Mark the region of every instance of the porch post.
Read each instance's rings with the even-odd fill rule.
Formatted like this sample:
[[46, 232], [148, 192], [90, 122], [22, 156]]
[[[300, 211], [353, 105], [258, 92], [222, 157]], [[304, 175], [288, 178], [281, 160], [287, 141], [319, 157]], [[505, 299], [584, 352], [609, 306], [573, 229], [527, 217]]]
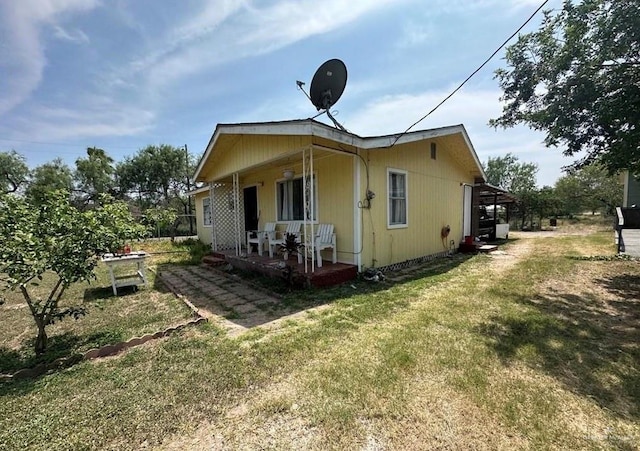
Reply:
[[313, 215], [315, 211], [314, 205], [315, 197], [314, 191], [315, 187], [313, 177], [313, 145], [303, 149], [303, 201], [305, 206], [303, 216], [303, 231], [304, 257], [305, 273], [308, 273], [308, 266], [307, 257], [309, 253], [309, 249], [311, 249], [311, 272], [315, 272], [315, 245], [314, 220]]
[[209, 182], [209, 193], [211, 216], [211, 233], [212, 235], [211, 248], [213, 251], [217, 251], [216, 232], [215, 232], [217, 221], [215, 215], [216, 210], [214, 207], [215, 203], [214, 201], [215, 197], [214, 186], [215, 186], [213, 182]]
[[236, 252], [236, 256], [239, 256], [241, 252], [241, 242], [240, 219], [239, 205], [240, 207], [239, 196], [239, 176], [236, 171], [233, 175], [233, 180], [232, 191], [234, 212], [233, 216], [234, 220], [235, 244]]
[[361, 199], [360, 195], [361, 185], [360, 158], [355, 154], [353, 157], [354, 165], [354, 215], [353, 219], [354, 227], [353, 234], [354, 232], [354, 245], [353, 250], [355, 258], [354, 264], [355, 262], [358, 268], [358, 272], [362, 272], [362, 220], [361, 222], [362, 214], [358, 205]]

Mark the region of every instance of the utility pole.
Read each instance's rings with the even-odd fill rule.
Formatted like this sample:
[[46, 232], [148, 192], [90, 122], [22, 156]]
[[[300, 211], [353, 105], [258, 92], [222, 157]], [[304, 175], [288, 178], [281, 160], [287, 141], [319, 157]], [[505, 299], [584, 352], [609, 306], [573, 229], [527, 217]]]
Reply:
[[189, 162], [189, 156], [187, 144], [184, 145], [186, 163], [185, 167], [186, 173], [187, 199], [187, 211], [189, 223], [190, 236], [194, 234], [193, 228], [192, 213], [191, 201], [191, 197], [188, 193], [190, 192], [190, 185]]

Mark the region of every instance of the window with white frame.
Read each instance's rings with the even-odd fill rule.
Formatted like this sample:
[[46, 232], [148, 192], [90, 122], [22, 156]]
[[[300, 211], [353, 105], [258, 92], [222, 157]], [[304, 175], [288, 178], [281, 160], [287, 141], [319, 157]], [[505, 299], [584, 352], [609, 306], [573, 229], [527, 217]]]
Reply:
[[206, 226], [211, 226], [212, 224], [212, 218], [211, 201], [210, 197], [206, 197], [202, 199], [203, 213], [203, 225]]
[[393, 228], [406, 227], [408, 223], [407, 218], [407, 172], [402, 170], [394, 169], [388, 169], [387, 174], [388, 186], [387, 184], [388, 202], [388, 227]]
[[[304, 204], [304, 185], [302, 176], [289, 180], [278, 181], [276, 186], [277, 208], [277, 221], [285, 221], [304, 220], [305, 205]], [[314, 194], [313, 211], [313, 220], [315, 221], [317, 217], [317, 185], [315, 177], [313, 177], [313, 190]], [[307, 185], [307, 202], [311, 203], [311, 186]]]

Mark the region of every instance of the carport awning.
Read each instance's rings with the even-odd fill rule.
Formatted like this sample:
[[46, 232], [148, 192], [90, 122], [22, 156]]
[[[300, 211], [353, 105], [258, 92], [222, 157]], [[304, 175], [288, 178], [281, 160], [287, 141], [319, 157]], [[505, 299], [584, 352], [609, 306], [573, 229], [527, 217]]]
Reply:
[[476, 183], [475, 188], [477, 191], [479, 200], [489, 204], [509, 204], [517, 202], [518, 198], [514, 195], [502, 189], [487, 183], [477, 184]]

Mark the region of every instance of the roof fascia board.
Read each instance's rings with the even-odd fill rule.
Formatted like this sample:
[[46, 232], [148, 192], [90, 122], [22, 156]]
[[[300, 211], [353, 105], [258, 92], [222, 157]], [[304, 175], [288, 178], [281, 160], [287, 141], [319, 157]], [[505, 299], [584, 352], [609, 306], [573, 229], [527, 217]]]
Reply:
[[487, 177], [473, 145], [467, 133], [465, 128], [461, 125], [463, 137], [470, 150], [481, 176], [486, 183]]
[[204, 192], [208, 192], [210, 188], [209, 186], [204, 186], [197, 189], [187, 192], [187, 195], [191, 196], [194, 195]]
[[392, 144], [401, 145], [426, 139], [435, 138], [461, 133], [484, 180], [486, 180], [486, 176], [475, 150], [463, 125], [457, 125], [407, 133], [397, 139], [398, 134], [372, 137], [361, 137], [352, 133], [345, 132], [314, 120], [297, 121], [229, 124], [218, 124], [214, 133], [199, 163], [195, 173], [195, 179], [197, 180], [217, 141], [222, 134], [249, 135], [280, 135], [303, 136], [316, 136], [365, 150], [387, 150]]
[[198, 180], [205, 163], [208, 159], [213, 148], [214, 144], [217, 140], [220, 134], [220, 126], [218, 123], [213, 134], [207, 145], [206, 149], [199, 162], [194, 175], [194, 180]]

